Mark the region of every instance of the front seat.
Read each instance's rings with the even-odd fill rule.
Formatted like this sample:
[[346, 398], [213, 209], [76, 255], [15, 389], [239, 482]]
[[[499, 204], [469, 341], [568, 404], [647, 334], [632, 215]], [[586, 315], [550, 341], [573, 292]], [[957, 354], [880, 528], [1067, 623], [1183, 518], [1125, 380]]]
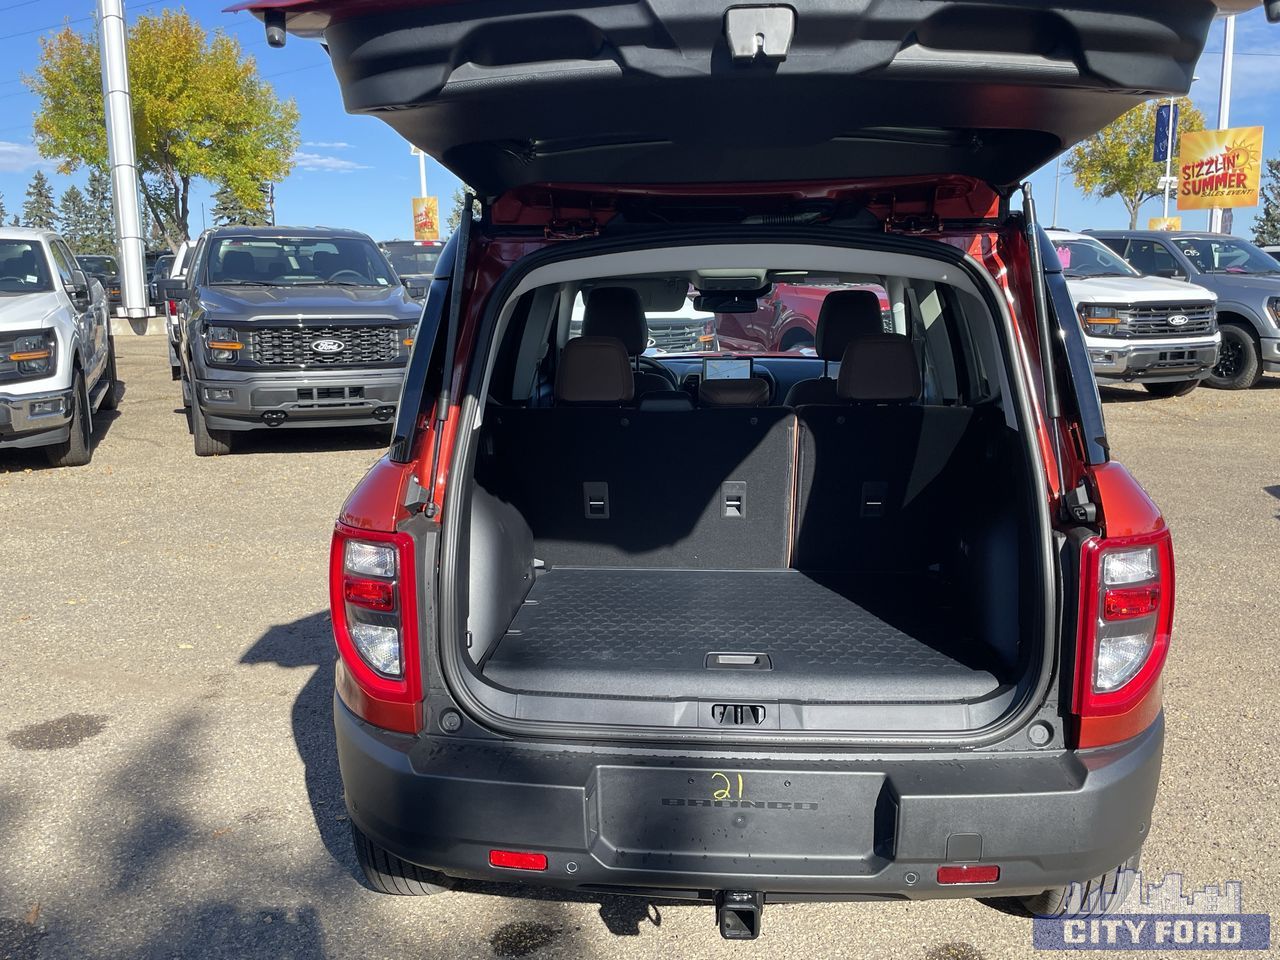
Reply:
[[582, 337], [611, 337], [620, 341], [633, 365], [634, 395], [640, 397], [648, 392], [671, 390], [673, 385], [670, 380], [656, 373], [639, 369], [638, 360], [648, 346], [648, 332], [641, 297], [635, 289], [627, 287], [599, 287], [590, 290], [586, 298], [582, 329]]
[[823, 377], [797, 382], [788, 393], [785, 404], [792, 407], [808, 404], [830, 404], [838, 402], [837, 381], [828, 376], [828, 363], [842, 359], [850, 343], [857, 339], [884, 334], [881, 303], [878, 294], [869, 289], [835, 290], [825, 298], [820, 311], [815, 334], [815, 352], [823, 361]]
[[611, 337], [578, 337], [568, 341], [561, 352], [555, 380], [554, 393], [556, 404], [562, 406], [621, 406], [630, 403], [634, 397], [634, 382], [627, 352], [620, 341]]

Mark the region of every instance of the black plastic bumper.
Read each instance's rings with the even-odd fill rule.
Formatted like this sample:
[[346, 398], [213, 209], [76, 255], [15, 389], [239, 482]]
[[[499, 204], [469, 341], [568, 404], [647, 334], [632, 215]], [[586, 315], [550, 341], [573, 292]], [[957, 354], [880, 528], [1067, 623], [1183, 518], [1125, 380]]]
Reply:
[[192, 389], [211, 430], [244, 430], [268, 427], [362, 426], [391, 423], [401, 391], [405, 368], [401, 366], [388, 370], [367, 371], [276, 373], [268, 371], [236, 372], [207, 369], [201, 372]]
[[[603, 891], [711, 899], [718, 890], [762, 890], [771, 901], [794, 899], [925, 898], [1028, 894], [1103, 874], [1136, 852], [1147, 835], [1157, 787], [1163, 740], [1163, 721], [1118, 747], [1077, 753], [1061, 751], [844, 760], [839, 754], [799, 760], [759, 755], [730, 759], [571, 746], [405, 736], [369, 727], [335, 699], [337, 745], [349, 814], [372, 840], [401, 858], [455, 877]], [[985, 884], [939, 885], [938, 866], [969, 862], [1000, 866], [999, 881]], [[547, 856], [545, 872], [490, 867], [490, 850], [537, 852]]]

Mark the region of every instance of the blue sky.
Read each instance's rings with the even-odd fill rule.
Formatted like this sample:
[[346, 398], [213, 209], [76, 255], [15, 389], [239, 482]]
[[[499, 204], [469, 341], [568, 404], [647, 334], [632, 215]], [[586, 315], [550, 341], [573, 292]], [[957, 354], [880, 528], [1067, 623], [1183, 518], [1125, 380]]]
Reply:
[[[222, 14], [229, 0], [199, 1], [185, 5], [210, 31], [218, 27], [239, 38], [246, 53], [258, 59], [260, 71], [282, 97], [293, 97], [300, 109], [301, 144], [294, 173], [277, 189], [277, 220], [282, 223], [350, 226], [384, 239], [411, 236], [411, 197], [418, 192], [418, 169], [406, 143], [378, 119], [347, 115], [326, 56], [318, 43], [291, 39], [283, 50], [268, 49], [260, 23], [246, 14]], [[20, 208], [31, 175], [39, 165], [47, 170], [58, 193], [72, 183], [83, 185], [84, 171], [66, 178], [56, 174], [31, 145], [30, 117], [36, 103], [19, 79], [36, 66], [39, 36], [70, 20], [77, 29], [88, 29], [95, 3], [87, 0], [0, 0], [0, 192], [10, 213]], [[1280, 26], [1269, 26], [1259, 9], [1237, 18], [1235, 66], [1230, 121], [1233, 126], [1267, 126], [1266, 156], [1280, 156]], [[1070, 228], [1127, 226], [1127, 215], [1120, 200], [1101, 201], [1081, 195], [1064, 172], [1057, 223]], [[1211, 126], [1216, 126], [1223, 25], [1215, 24], [1199, 66], [1191, 95]], [[458, 181], [442, 167], [428, 158], [428, 191], [440, 197], [443, 215]], [[1054, 172], [1052, 165], [1032, 177], [1043, 219], [1049, 220], [1053, 208]], [[208, 190], [200, 186], [193, 197], [191, 227], [194, 235], [203, 226], [202, 211], [209, 208]], [[178, 4], [134, 0], [125, 6], [130, 17]], [[1235, 214], [1235, 233], [1247, 235], [1255, 211], [1240, 209]], [[1191, 211], [1183, 217], [1187, 228], [1204, 228], [1207, 214]], [[1159, 199], [1142, 207], [1140, 225], [1162, 211]]]

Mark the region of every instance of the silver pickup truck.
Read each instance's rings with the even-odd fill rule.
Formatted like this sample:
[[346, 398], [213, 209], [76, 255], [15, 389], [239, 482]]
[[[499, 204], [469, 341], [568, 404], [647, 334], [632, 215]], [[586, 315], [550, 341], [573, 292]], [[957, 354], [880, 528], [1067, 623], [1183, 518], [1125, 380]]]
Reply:
[[115, 409], [118, 400], [113, 339], [110, 334], [107, 300], [101, 284], [83, 274], [66, 242], [53, 231], [3, 226], [0, 230], [0, 449], [44, 447], [51, 465], [80, 467], [91, 460], [93, 420], [96, 411]]

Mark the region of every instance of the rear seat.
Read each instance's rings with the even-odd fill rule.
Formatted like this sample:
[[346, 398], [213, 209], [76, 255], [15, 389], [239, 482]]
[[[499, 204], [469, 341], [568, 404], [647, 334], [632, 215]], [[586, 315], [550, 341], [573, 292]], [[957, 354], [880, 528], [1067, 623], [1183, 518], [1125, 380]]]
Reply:
[[882, 334], [851, 340], [843, 355], [834, 403], [799, 406], [796, 542], [791, 565], [803, 570], [827, 570], [920, 568], [936, 560], [928, 554], [954, 544], [954, 538], [939, 535], [938, 525], [951, 523], [964, 506], [947, 477], [964, 470], [965, 456], [956, 457], [972, 422], [971, 408], [920, 405], [921, 373], [911, 340], [900, 334]]
[[787, 567], [794, 484], [795, 413], [785, 408], [735, 407], [691, 409], [682, 404], [629, 407], [635, 388], [622, 345], [609, 345], [610, 338], [579, 338], [566, 345], [556, 380], [557, 408], [490, 408], [475, 477], [486, 490], [517, 508], [531, 528], [536, 556], [549, 565], [653, 567], [711, 569], [775, 569]]

